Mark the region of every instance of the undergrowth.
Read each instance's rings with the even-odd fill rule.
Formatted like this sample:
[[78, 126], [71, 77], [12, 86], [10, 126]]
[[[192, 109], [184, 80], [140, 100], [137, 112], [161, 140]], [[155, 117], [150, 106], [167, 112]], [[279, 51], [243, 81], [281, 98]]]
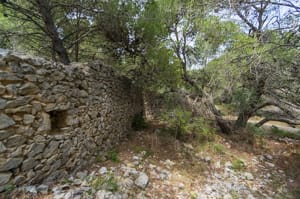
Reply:
[[300, 131], [296, 132], [298, 133], [293, 133], [286, 131], [283, 130], [278, 128], [279, 127], [273, 126], [271, 128], [272, 135], [273, 134], [280, 137], [285, 137], [293, 139], [300, 139]]
[[120, 160], [118, 156], [118, 152], [116, 150], [112, 150], [107, 153], [107, 158], [113, 162], [120, 162]]
[[284, 137], [294, 139], [300, 139], [300, 130], [297, 132], [292, 132], [286, 131], [275, 126], [272, 126], [270, 130], [265, 130], [262, 128], [254, 126], [256, 125], [250, 124], [248, 126], [247, 124], [247, 129], [251, 132], [257, 137], [260, 138], [269, 135], [273, 135], [284, 138]]
[[119, 187], [117, 179], [115, 177], [108, 175], [110, 176], [102, 177], [104, 178], [100, 177], [99, 176], [91, 180], [91, 186], [96, 190], [104, 189], [108, 191], [115, 192], [117, 192], [119, 189]]
[[191, 138], [199, 143], [209, 141], [207, 142], [214, 141], [215, 137], [215, 130], [205, 118], [193, 116], [191, 112], [184, 110], [180, 108], [176, 108], [162, 115], [162, 120], [166, 122], [171, 130], [170, 132], [174, 132], [173, 133], [176, 139], [180, 139], [182, 140]]
[[245, 169], [245, 165], [243, 161], [237, 158], [235, 158], [232, 162], [232, 168], [236, 171], [241, 171]]
[[135, 146], [133, 150], [135, 153], [142, 153], [143, 157], [143, 159], [145, 159], [153, 155], [154, 153], [150, 148], [142, 146]]

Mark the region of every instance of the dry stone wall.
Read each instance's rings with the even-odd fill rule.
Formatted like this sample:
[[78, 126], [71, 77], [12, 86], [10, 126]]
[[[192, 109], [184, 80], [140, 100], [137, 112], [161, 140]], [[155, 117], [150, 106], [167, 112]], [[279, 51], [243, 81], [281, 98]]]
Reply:
[[46, 61], [42, 59], [29, 57], [23, 55], [9, 54], [0, 54], [0, 191], [4, 190], [7, 185], [33, 184], [43, 182], [49, 182], [62, 177], [69, 173], [78, 171], [91, 163], [103, 158], [106, 152], [119, 141], [122, 136], [131, 129], [131, 123], [134, 115], [142, 111], [142, 97], [139, 90], [126, 78], [118, 77], [112, 69], [99, 63], [87, 64], [80, 64], [67, 66]]

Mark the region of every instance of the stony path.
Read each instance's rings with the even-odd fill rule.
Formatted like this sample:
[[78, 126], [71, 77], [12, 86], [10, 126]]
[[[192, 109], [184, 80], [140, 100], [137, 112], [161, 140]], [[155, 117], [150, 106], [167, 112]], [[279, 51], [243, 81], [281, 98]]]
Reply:
[[[23, 188], [24, 198], [32, 198], [77, 199], [125, 199], [129, 198], [143, 199], [150, 198], [157, 199], [164, 198], [193, 199], [220, 198], [228, 199], [245, 198], [249, 199], [258, 198], [298, 198], [289, 191], [289, 183], [295, 183], [295, 179], [285, 174], [285, 172], [276, 166], [276, 155], [272, 154], [256, 155], [243, 152], [234, 151], [228, 142], [223, 143], [224, 149], [212, 150], [208, 147], [199, 151], [196, 147], [189, 144], [178, 143], [176, 140], [160, 140], [152, 135], [144, 135], [140, 134], [136, 140], [124, 142], [120, 149], [120, 153], [113, 153], [108, 161], [102, 163], [98, 163], [86, 170], [77, 173], [73, 176], [64, 180], [60, 183], [49, 187], [43, 185], [27, 187]], [[151, 142], [156, 142], [155, 147], [147, 146]], [[172, 143], [167, 146], [167, 142]]]

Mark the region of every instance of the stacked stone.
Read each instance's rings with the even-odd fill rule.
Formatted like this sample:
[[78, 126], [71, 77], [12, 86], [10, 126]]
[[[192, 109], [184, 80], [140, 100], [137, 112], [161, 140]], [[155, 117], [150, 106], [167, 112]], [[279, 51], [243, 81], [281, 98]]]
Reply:
[[71, 172], [75, 172], [87, 165], [99, 159], [103, 159], [105, 152], [118, 142], [123, 135], [130, 130], [133, 116], [142, 111], [142, 97], [138, 89], [132, 85], [127, 79], [117, 76], [112, 69], [99, 63], [87, 64], [81, 64], [66, 66], [41, 59], [14, 54], [0, 54], [0, 191], [4, 191], [9, 186], [16, 186], [24, 184], [34, 184], [42, 181], [49, 182], [62, 177]]

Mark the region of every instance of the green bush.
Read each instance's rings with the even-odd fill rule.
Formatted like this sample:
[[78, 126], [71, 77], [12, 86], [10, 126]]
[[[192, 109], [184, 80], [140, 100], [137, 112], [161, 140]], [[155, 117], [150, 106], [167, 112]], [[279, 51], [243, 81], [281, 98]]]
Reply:
[[239, 159], [237, 159], [237, 158], [233, 160], [232, 163], [232, 168], [236, 171], [241, 171], [245, 169], [245, 165], [243, 161]]
[[4, 191], [7, 195], [8, 194], [14, 191], [16, 187], [14, 187], [16, 186], [12, 184], [8, 184], [4, 186]]
[[177, 108], [163, 115], [162, 118], [169, 126], [173, 131], [177, 139], [181, 139], [185, 136], [194, 136], [194, 137], [198, 142], [205, 141], [213, 141], [215, 137], [215, 131], [210, 125], [204, 118], [197, 117], [193, 117], [191, 112], [183, 110], [179, 108]]
[[154, 153], [150, 148], [143, 146], [135, 146], [133, 150], [135, 153], [139, 153], [143, 152], [144, 154], [143, 153], [143, 158], [145, 159], [153, 155]]
[[215, 140], [215, 130], [205, 118], [195, 118], [191, 127], [191, 128], [195, 134], [196, 138], [198, 142], [206, 141], [210, 142]]
[[182, 110], [177, 108], [169, 112], [168, 112], [162, 116], [163, 120], [164, 120], [168, 123], [169, 127], [173, 129], [175, 132], [175, 137], [179, 139], [182, 138], [183, 135], [188, 133], [188, 125], [192, 118], [192, 116], [191, 112], [185, 111]]
[[104, 189], [108, 191], [115, 192], [117, 192], [119, 190], [119, 186], [117, 180], [117, 179], [110, 175], [103, 178], [99, 177], [97, 177], [91, 181], [91, 186], [96, 190]]
[[226, 150], [226, 148], [223, 144], [215, 143], [217, 144], [213, 144], [214, 151], [219, 154], [225, 154]]
[[256, 126], [252, 124], [248, 124], [247, 127], [248, 130], [255, 135], [259, 136], [263, 136], [267, 134], [267, 132], [263, 129]]
[[118, 157], [118, 152], [116, 150], [112, 150], [108, 152], [107, 155], [108, 159], [112, 161], [113, 162], [120, 162], [120, 161]]

